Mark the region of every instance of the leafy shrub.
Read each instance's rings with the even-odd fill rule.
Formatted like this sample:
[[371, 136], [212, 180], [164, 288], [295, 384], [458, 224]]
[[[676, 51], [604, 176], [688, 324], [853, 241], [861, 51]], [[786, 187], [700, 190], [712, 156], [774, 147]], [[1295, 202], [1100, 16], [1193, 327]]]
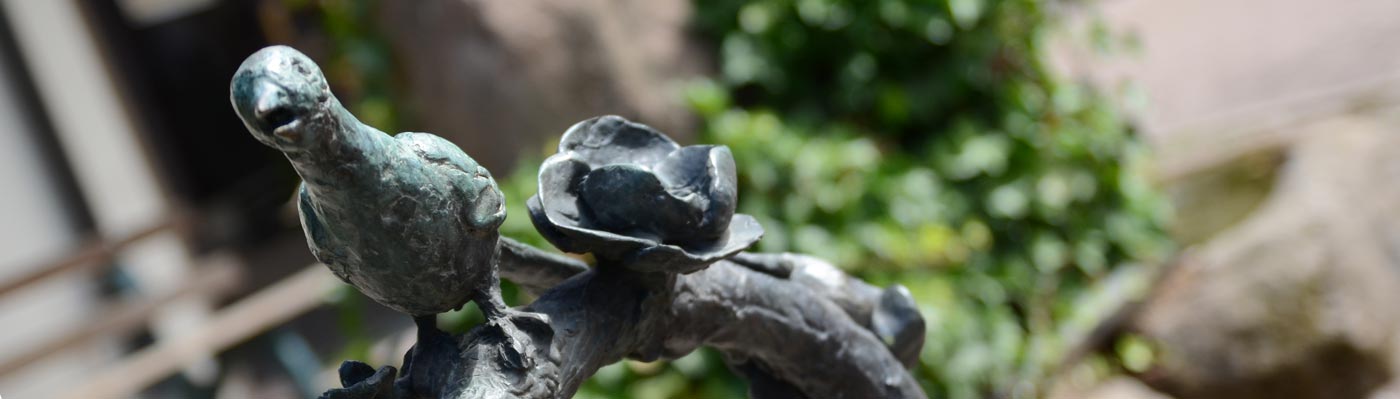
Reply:
[[1104, 284], [1114, 275], [1131, 276], [1143, 268], [1134, 263], [1159, 257], [1169, 246], [1162, 229], [1168, 210], [1141, 173], [1145, 152], [1113, 104], [1088, 87], [1056, 77], [1045, 64], [1045, 42], [1055, 23], [1046, 3], [1021, 0], [758, 0], [695, 1], [698, 28], [717, 45], [720, 76], [693, 86], [687, 96], [705, 123], [703, 141], [730, 145], [741, 174], [741, 212], [762, 216], [767, 232], [761, 250], [802, 252], [822, 256], [876, 283], [903, 283], [912, 289], [930, 325], [919, 376], [933, 397], [1033, 396], [1064, 352], [1068, 340], [1077, 338], [1104, 308], [1102, 297], [1121, 294], [1117, 284]]

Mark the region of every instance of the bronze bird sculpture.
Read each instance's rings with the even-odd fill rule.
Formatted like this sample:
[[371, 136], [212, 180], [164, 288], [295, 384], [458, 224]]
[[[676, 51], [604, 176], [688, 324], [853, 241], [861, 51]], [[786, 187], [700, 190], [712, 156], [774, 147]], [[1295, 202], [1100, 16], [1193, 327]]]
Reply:
[[[335, 98], [317, 64], [291, 47], [273, 46], [252, 54], [237, 70], [231, 84], [231, 102], [250, 133], [261, 143], [283, 152], [303, 180], [298, 196], [300, 218], [311, 252], [337, 276], [381, 304], [416, 317], [421, 328], [431, 328], [432, 316], [474, 301], [486, 317], [488, 326], [499, 327], [516, 350], [526, 338], [515, 323], [545, 323], [542, 315], [512, 310], [501, 299], [497, 266], [498, 228], [506, 217], [503, 196], [489, 172], [451, 142], [428, 133], [402, 133], [392, 136], [360, 122]], [[519, 352], [513, 357], [528, 362]]]

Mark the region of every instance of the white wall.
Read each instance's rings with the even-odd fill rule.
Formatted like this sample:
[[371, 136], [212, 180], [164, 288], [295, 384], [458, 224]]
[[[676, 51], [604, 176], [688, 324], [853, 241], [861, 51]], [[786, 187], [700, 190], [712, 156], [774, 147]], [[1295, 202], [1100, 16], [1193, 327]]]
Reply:
[[[35, 127], [24, 113], [13, 79], [15, 71], [8, 70], [7, 63], [14, 60], [0, 62], [0, 200], [0, 282], [32, 272], [47, 261], [63, 256], [80, 242], [79, 232], [73, 231], [70, 213], [55, 183], [55, 172], [48, 169], [37, 141]], [[54, 332], [74, 328], [93, 316], [100, 299], [96, 297], [92, 279], [85, 275], [73, 275], [36, 284], [0, 298], [0, 360], [8, 359], [51, 337]], [[113, 359], [116, 355], [115, 347], [109, 344], [93, 346], [45, 360], [0, 380], [0, 395], [12, 397], [37, 397], [44, 393], [43, 386], [61, 386], [66, 378], [80, 377], [94, 360]]]
[[[126, 100], [79, 8], [79, 0], [0, 0], [40, 97], [41, 104], [51, 117], [59, 146], [63, 148], [96, 225], [95, 233], [113, 240], [158, 223], [174, 212], [158, 171], [141, 144], [140, 127], [128, 112]], [[113, 305], [94, 298], [89, 276], [79, 274], [44, 282], [29, 293], [0, 297], [0, 329], [14, 329], [0, 333], [0, 356], [26, 348], [35, 339], [50, 338], [83, 326], [86, 320], [101, 317], [102, 308]], [[24, 156], [8, 159], [6, 151], [33, 154], [32, 148], [16, 146], [0, 149], [4, 170], [0, 172], [6, 198], [0, 204], [27, 204], [31, 209], [2, 211], [24, 213], [26, 226], [0, 220], [0, 234], [9, 234], [12, 227], [27, 241], [3, 242], [0, 246], [17, 245], [35, 253], [27, 261], [59, 255], [75, 246], [71, 233], [31, 230], [28, 224], [45, 225], [63, 214], [51, 194], [45, 195], [41, 168]], [[120, 337], [111, 336], [104, 341], [65, 350], [41, 362], [0, 380], [0, 395], [19, 397], [54, 397], [81, 384], [83, 375], [112, 363], [118, 353]], [[142, 294], [158, 296], [176, 289], [190, 273], [191, 258], [181, 236], [171, 230], [142, 241], [118, 254], [118, 261], [133, 278]], [[202, 322], [208, 313], [208, 303], [186, 300], [161, 309], [152, 322], [157, 338], [176, 336]], [[206, 358], [186, 369], [186, 375], [197, 381], [213, 379], [217, 365]], [[17, 135], [6, 132], [0, 147], [19, 140]]]

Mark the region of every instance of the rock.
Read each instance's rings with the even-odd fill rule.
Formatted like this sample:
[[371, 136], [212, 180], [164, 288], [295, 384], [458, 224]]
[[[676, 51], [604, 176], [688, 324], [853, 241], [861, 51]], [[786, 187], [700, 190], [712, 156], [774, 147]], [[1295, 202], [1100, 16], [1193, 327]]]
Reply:
[[1393, 307], [1400, 302], [1400, 180], [1400, 135], [1385, 130], [1376, 120], [1342, 119], [1311, 126], [1321, 132], [1307, 135], [1290, 150], [1274, 192], [1264, 204], [1240, 224], [1186, 254], [1175, 271], [1168, 275], [1137, 317], [1132, 328], [1159, 344], [1159, 363], [1143, 377], [1154, 388], [1182, 398], [1365, 398], [1390, 380], [1397, 369], [1396, 343], [1400, 313]]
[[1116, 376], [1097, 383], [1084, 389], [1065, 389], [1051, 393], [1048, 397], [1052, 399], [1173, 399], [1161, 393], [1153, 390], [1137, 380], [1127, 376]]
[[558, 135], [575, 122], [597, 115], [616, 114], [651, 125], [685, 141], [692, 129], [692, 119], [680, 96], [683, 81], [700, 76], [708, 62], [685, 35], [691, 9], [687, 0], [590, 0], [568, 1], [534, 0], [491, 1], [469, 0], [431, 0], [414, 2], [380, 2], [379, 24], [390, 42], [404, 83], [408, 130], [438, 132], [464, 148], [488, 168], [503, 174], [513, 166], [516, 151], [473, 151], [480, 148], [543, 149], [542, 142]]

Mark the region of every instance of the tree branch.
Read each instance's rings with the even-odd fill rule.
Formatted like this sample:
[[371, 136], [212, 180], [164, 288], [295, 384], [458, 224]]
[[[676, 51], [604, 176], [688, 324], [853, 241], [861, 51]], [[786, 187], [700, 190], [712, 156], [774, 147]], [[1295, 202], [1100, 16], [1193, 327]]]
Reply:
[[[724, 260], [691, 275], [648, 274], [595, 268], [567, 280], [521, 310], [545, 315], [550, 322], [529, 328], [534, 368], [515, 367], [510, 352], [501, 350], [506, 336], [488, 324], [478, 327], [460, 337], [453, 338], [428, 325], [420, 331], [419, 344], [406, 356], [404, 373], [393, 392], [377, 389], [375, 396], [342, 396], [349, 398], [505, 398], [510, 397], [543, 398], [569, 397], [599, 368], [627, 357], [648, 361], [682, 356], [703, 345], [720, 349], [732, 365], [755, 384], [751, 393], [759, 397], [765, 392], [800, 392], [809, 397], [890, 398], [924, 398], [924, 393], [895, 355], [899, 347], [887, 348], [868, 323], [851, 316], [884, 312], [875, 287], [848, 284], [855, 280], [833, 269], [817, 272], [825, 263], [810, 257], [797, 257], [785, 262], [790, 272], [786, 278]], [[368, 391], [359, 385], [383, 386], [383, 369], [371, 379], [368, 366], [357, 367], [359, 377], [342, 378], [350, 388], [326, 393]], [[917, 333], [922, 338], [922, 319], [917, 320]], [[816, 276], [826, 272], [825, 283]]]
[[500, 276], [521, 286], [537, 296], [568, 278], [589, 270], [589, 266], [582, 261], [559, 254], [545, 251], [507, 237], [501, 236], [498, 244], [499, 268]]

